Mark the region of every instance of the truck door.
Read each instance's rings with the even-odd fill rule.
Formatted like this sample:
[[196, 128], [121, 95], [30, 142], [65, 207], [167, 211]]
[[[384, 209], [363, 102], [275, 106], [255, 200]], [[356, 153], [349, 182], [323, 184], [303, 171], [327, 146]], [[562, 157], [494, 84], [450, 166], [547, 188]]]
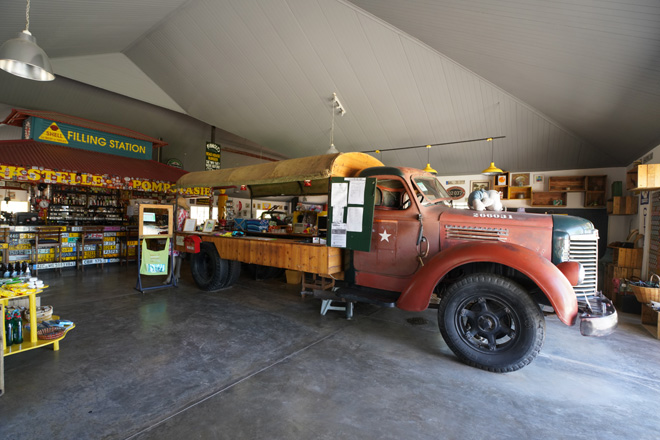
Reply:
[[[353, 257], [353, 264], [356, 271], [356, 279], [359, 284], [394, 290], [409, 277], [415, 273], [419, 264], [417, 247], [420, 225], [418, 218], [419, 208], [411, 191], [408, 184], [399, 176], [374, 176], [377, 178], [376, 187], [374, 217], [370, 252], [355, 251]], [[400, 277], [400, 284], [391, 277]]]

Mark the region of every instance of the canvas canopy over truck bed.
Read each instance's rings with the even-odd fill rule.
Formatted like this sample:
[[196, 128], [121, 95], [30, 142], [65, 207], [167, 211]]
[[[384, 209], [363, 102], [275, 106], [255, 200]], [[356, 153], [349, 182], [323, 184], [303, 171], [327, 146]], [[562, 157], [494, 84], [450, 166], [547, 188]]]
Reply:
[[[252, 197], [260, 197], [290, 195], [328, 195], [331, 177], [354, 177], [364, 168], [383, 165], [380, 161], [364, 153], [340, 153], [327, 155], [300, 158], [229, 169], [188, 173], [176, 182], [176, 188], [202, 187], [219, 188], [243, 185], [247, 185], [250, 189]], [[184, 237], [197, 236], [201, 239], [200, 258], [213, 259], [212, 249], [203, 243], [208, 243], [214, 247], [222, 260], [248, 263], [319, 274], [339, 274], [342, 270], [342, 249], [329, 247], [322, 244], [310, 243], [300, 238], [249, 237], [229, 237], [205, 233], [178, 233]], [[179, 239], [177, 249], [181, 251], [187, 251]], [[312, 186], [305, 186], [305, 181], [310, 181]]]

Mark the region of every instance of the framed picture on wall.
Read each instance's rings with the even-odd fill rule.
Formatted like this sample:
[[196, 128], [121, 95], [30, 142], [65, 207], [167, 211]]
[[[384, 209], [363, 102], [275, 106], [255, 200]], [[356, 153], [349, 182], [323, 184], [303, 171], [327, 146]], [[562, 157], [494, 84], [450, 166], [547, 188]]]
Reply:
[[511, 181], [510, 186], [530, 186], [530, 174], [528, 173], [512, 173], [511, 176]]
[[490, 190], [490, 181], [471, 181], [470, 184], [470, 192], [472, 192], [478, 190], [483, 190], [487, 191]]
[[500, 175], [496, 176], [496, 185], [501, 186], [506, 186], [507, 184], [507, 175], [505, 174]]
[[544, 175], [540, 174], [536, 174], [538, 175], [534, 175], [534, 183], [544, 184]]

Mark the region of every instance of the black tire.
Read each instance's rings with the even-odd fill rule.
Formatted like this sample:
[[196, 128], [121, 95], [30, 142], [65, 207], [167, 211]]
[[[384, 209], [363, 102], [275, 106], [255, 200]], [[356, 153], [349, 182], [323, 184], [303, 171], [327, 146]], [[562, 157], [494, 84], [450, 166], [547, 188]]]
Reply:
[[449, 287], [440, 301], [438, 313], [438, 323], [442, 336], [449, 347], [461, 361], [471, 366], [494, 372], [510, 372], [515, 371], [529, 364], [538, 354], [543, 344], [545, 335], [545, 320], [539, 307], [521, 286], [507, 278], [492, 274], [482, 273], [469, 275]]
[[221, 259], [214, 244], [205, 242], [200, 245], [200, 252], [192, 255], [191, 264], [191, 271], [193, 279], [199, 288], [205, 291], [211, 291], [218, 290], [224, 287], [227, 282], [228, 276], [228, 265], [227, 260]]
[[227, 278], [226, 287], [230, 287], [234, 285], [238, 280], [240, 276], [242, 263], [239, 261], [232, 260], [228, 260], [228, 274]]

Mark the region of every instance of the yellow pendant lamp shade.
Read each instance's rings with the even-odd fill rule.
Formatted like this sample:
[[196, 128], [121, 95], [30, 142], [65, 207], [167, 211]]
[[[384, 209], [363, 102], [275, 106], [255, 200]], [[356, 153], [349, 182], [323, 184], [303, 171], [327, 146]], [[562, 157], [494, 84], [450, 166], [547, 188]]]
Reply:
[[495, 166], [494, 162], [491, 162], [489, 167], [481, 172], [483, 173], [481, 174], [488, 175], [498, 175], [503, 173], [503, 171]]
[[431, 167], [430, 163], [427, 163], [425, 169], [424, 167], [423, 171], [428, 172], [433, 174], [437, 174], [437, 171]]

